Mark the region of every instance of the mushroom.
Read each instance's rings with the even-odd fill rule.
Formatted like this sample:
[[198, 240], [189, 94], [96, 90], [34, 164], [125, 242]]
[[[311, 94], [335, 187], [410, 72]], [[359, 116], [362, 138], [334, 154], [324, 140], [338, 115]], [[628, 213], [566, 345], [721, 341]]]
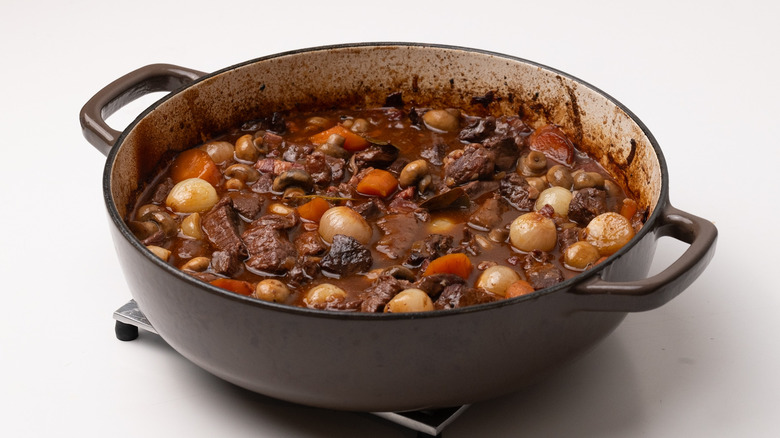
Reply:
[[345, 158], [349, 156], [349, 152], [344, 149], [343, 146], [345, 139], [344, 137], [338, 134], [332, 134], [327, 140], [324, 144], [320, 145], [316, 150], [324, 154], [337, 158]]
[[181, 268], [181, 270], [188, 271], [198, 272], [202, 272], [206, 270], [210, 264], [210, 260], [208, 257], [204, 257], [195, 257], [186, 262]]
[[128, 223], [133, 232], [139, 239], [144, 240], [160, 232], [166, 237], [170, 237], [177, 234], [178, 230], [178, 224], [162, 207], [152, 204], [148, 204], [139, 208], [136, 215], [137, 221], [132, 221]]
[[253, 168], [245, 164], [239, 163], [230, 166], [225, 170], [224, 174], [229, 178], [234, 178], [246, 183], [256, 181], [259, 177], [259, 172]]
[[539, 176], [544, 175], [547, 171], [547, 157], [541, 152], [535, 151], [531, 151], [528, 153], [522, 155], [518, 163], [517, 170], [518, 173], [524, 176]]
[[[428, 176], [428, 180], [426, 186], [429, 185], [431, 180], [427, 163], [424, 159], [418, 159], [407, 164], [401, 171], [399, 175], [399, 184], [404, 188], [423, 182], [424, 177]], [[420, 187], [421, 192], [425, 190]]]
[[235, 145], [235, 157], [240, 160], [248, 162], [255, 162], [259, 157], [260, 151], [255, 144], [254, 138], [250, 133], [237, 138]]
[[282, 173], [273, 180], [272, 190], [276, 192], [283, 192], [287, 187], [296, 186], [308, 191], [313, 185], [313, 180], [310, 174], [304, 170], [300, 169], [290, 169]]

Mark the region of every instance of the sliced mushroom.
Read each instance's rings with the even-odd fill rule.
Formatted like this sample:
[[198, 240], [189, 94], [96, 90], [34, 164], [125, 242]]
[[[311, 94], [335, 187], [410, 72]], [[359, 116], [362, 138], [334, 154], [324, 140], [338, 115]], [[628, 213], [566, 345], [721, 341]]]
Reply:
[[409, 187], [414, 185], [421, 181], [425, 176], [429, 176], [429, 169], [427, 163], [424, 159], [418, 159], [407, 164], [401, 171], [399, 177], [399, 184], [403, 187]]
[[272, 187], [273, 191], [278, 192], [282, 192], [287, 188], [291, 186], [296, 186], [308, 191], [313, 185], [313, 180], [310, 174], [304, 170], [300, 169], [290, 169], [282, 173], [274, 179]]
[[253, 168], [245, 164], [240, 163], [229, 166], [224, 173], [228, 178], [234, 178], [246, 183], [250, 183], [256, 181], [259, 177], [259, 172]]
[[337, 158], [345, 158], [349, 156], [349, 152], [345, 150], [342, 146], [345, 140], [343, 136], [336, 134], [332, 134], [325, 143], [319, 146], [316, 150], [324, 154]]

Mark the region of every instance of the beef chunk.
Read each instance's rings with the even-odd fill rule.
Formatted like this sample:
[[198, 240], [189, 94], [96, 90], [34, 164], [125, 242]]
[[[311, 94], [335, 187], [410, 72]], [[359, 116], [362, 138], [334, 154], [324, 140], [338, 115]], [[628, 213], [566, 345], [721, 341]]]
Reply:
[[210, 248], [208, 243], [200, 239], [182, 239], [174, 243], [174, 249], [173, 251], [179, 259], [187, 260], [192, 258], [204, 256], [208, 256]]
[[314, 183], [321, 186], [326, 186], [332, 183], [333, 177], [333, 173], [331, 167], [328, 162], [325, 155], [319, 152], [315, 152], [315, 153], [308, 155], [305, 160], [304, 167], [306, 171], [310, 174]]
[[252, 192], [259, 193], [271, 193], [274, 179], [272, 175], [267, 173], [260, 173], [259, 178], [254, 182], [250, 188]]
[[255, 193], [237, 192], [230, 192], [229, 195], [233, 202], [234, 209], [242, 216], [248, 220], [251, 221], [255, 219], [262, 209], [263, 198]]
[[570, 227], [564, 229], [559, 233], [558, 238], [558, 242], [561, 250], [567, 249], [566, 248], [579, 240], [579, 235], [582, 229], [578, 227]]
[[484, 141], [483, 144], [485, 148], [493, 152], [496, 158], [495, 163], [496, 169], [500, 171], [506, 171], [514, 169], [516, 162], [520, 155], [520, 150], [512, 137], [506, 136], [501, 136], [499, 137], [492, 137]]
[[317, 255], [323, 254], [327, 249], [327, 247], [322, 240], [317, 231], [308, 231], [302, 233], [296, 238], [294, 243], [297, 253], [302, 256]]
[[553, 256], [547, 253], [539, 251], [534, 251], [525, 256], [523, 263], [523, 268], [527, 281], [533, 286], [535, 290], [538, 290], [553, 286], [565, 280], [564, 276], [558, 267], [551, 263]]
[[377, 221], [377, 226], [385, 233], [384, 237], [380, 238], [376, 245], [377, 250], [393, 260], [403, 257], [410, 249], [413, 243], [412, 234], [406, 231], [418, 227], [418, 221], [412, 213], [401, 213], [399, 214], [388, 214]]
[[484, 200], [474, 213], [469, 217], [469, 223], [487, 230], [493, 228], [501, 223], [502, 219], [502, 215], [507, 209], [503, 202], [502, 197], [495, 195], [485, 200]]
[[501, 298], [496, 295], [479, 288], [470, 288], [464, 283], [456, 283], [445, 287], [437, 299], [434, 303], [434, 308], [437, 310], [449, 309], [496, 301]]
[[445, 180], [448, 186], [453, 186], [475, 180], [483, 180], [492, 178], [495, 167], [495, 154], [491, 151], [481, 146], [480, 144], [472, 143], [465, 148], [462, 156], [445, 166]]
[[293, 163], [298, 161], [310, 155], [314, 150], [314, 146], [306, 144], [289, 144], [287, 148], [284, 151], [282, 155], [283, 160]]
[[321, 261], [320, 265], [323, 269], [340, 276], [345, 277], [355, 273], [368, 271], [371, 267], [373, 263], [373, 259], [369, 250], [355, 239], [349, 236], [338, 234], [334, 236], [332, 244], [328, 252]]
[[381, 275], [367, 288], [360, 294], [360, 311], [367, 312], [379, 312], [383, 311], [384, 307], [395, 295], [404, 290], [412, 286], [406, 281], [398, 279], [389, 275]]
[[499, 181], [494, 181], [474, 181], [463, 185], [462, 188], [469, 198], [473, 200], [477, 199], [483, 195], [487, 193], [498, 192], [500, 184]]
[[238, 224], [239, 218], [233, 206], [233, 200], [229, 196], [225, 196], [215, 205], [209, 213], [205, 214], [202, 220], [202, 228], [211, 243], [219, 250], [243, 256], [247, 254], [245, 246], [238, 234]]
[[419, 267], [431, 260], [449, 253], [453, 251], [453, 238], [451, 235], [429, 234], [424, 240], [415, 242], [412, 246], [411, 251], [404, 264], [411, 267]]
[[237, 254], [226, 251], [215, 251], [212, 255], [211, 262], [211, 266], [214, 271], [218, 273], [230, 276], [238, 271], [241, 265], [241, 259]]
[[399, 152], [394, 146], [387, 144], [389, 145], [373, 145], [363, 151], [357, 152], [353, 155], [353, 160], [357, 169], [362, 169], [366, 167], [372, 167], [385, 169], [389, 166], [398, 158]]
[[304, 256], [298, 259], [295, 265], [288, 273], [286, 277], [288, 282], [292, 285], [300, 287], [302, 285], [317, 277], [321, 273], [320, 264], [321, 258], [310, 256]]
[[584, 226], [588, 224], [592, 219], [601, 214], [607, 212], [606, 191], [595, 188], [584, 188], [575, 193], [569, 205], [568, 218]]
[[458, 135], [459, 140], [470, 142], [480, 142], [489, 136], [494, 132], [496, 125], [496, 120], [493, 116], [488, 117], [475, 120], [464, 128]]
[[426, 276], [423, 277], [415, 283], [415, 287], [424, 291], [433, 298], [438, 297], [443, 292], [445, 288], [451, 285], [458, 284], [465, 285], [465, 279], [453, 274], [440, 273]]
[[354, 210], [362, 216], [367, 220], [372, 220], [378, 217], [382, 214], [387, 211], [387, 208], [381, 200], [377, 198], [369, 198], [364, 202], [353, 204], [347, 204]]
[[440, 143], [432, 143], [422, 147], [419, 155], [429, 161], [432, 165], [439, 166], [443, 164], [443, 159], [446, 154], [446, 144]]
[[166, 178], [156, 187], [153, 194], [151, 198], [151, 202], [155, 204], [163, 204], [174, 185], [172, 178]]
[[531, 188], [528, 183], [523, 177], [516, 173], [513, 172], [508, 174], [500, 181], [499, 192], [511, 205], [520, 210], [526, 211], [533, 209], [535, 203], [531, 196]]
[[289, 240], [284, 230], [295, 224], [295, 219], [274, 215], [266, 215], [253, 222], [251, 226], [242, 234], [249, 256], [245, 263], [250, 268], [264, 273], [279, 274], [286, 272], [296, 266], [297, 254], [295, 247]]

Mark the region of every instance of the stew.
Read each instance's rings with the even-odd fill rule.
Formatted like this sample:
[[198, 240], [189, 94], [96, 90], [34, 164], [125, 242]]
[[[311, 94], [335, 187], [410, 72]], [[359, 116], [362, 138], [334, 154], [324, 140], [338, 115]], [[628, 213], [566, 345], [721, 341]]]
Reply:
[[320, 309], [371, 312], [405, 312], [455, 308], [513, 297], [551, 286], [594, 266], [629, 241], [648, 216], [594, 160], [578, 150], [560, 126], [546, 125], [534, 130], [518, 115], [491, 116], [471, 114], [452, 108], [416, 108], [404, 104], [396, 93], [380, 108], [327, 110], [308, 113], [278, 113], [246, 123], [225, 134], [162, 161], [155, 175], [138, 192], [137, 201], [129, 210], [127, 224], [144, 245], [169, 264], [215, 286], [258, 299]]

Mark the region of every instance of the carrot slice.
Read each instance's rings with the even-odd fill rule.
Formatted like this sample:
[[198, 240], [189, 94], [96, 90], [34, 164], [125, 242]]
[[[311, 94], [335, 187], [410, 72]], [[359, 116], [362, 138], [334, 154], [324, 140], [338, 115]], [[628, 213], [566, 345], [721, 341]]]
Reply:
[[170, 173], [171, 177], [175, 183], [192, 178], [199, 178], [209, 182], [212, 186], [216, 186], [221, 179], [222, 175], [218, 167], [211, 158], [208, 153], [200, 149], [189, 149], [179, 154], [174, 160], [171, 166]]
[[379, 169], [373, 169], [364, 176], [358, 184], [356, 188], [359, 193], [371, 196], [375, 196], [386, 197], [395, 192], [398, 186], [398, 181], [390, 172]]
[[212, 280], [210, 284], [230, 291], [236, 293], [247, 296], [251, 295], [254, 291], [255, 288], [249, 283], [245, 281], [238, 280], [225, 278], [217, 278], [219, 279]]
[[531, 284], [526, 281], [522, 280], [518, 280], [510, 285], [507, 289], [505, 293], [505, 298], [510, 298], [528, 294], [535, 290]]
[[473, 266], [467, 255], [462, 253], [453, 253], [442, 256], [431, 261], [428, 265], [423, 275], [426, 276], [441, 273], [447, 273], [456, 275], [464, 279], [468, 279], [473, 268]]
[[370, 144], [366, 139], [342, 126], [343, 125], [337, 125], [312, 136], [309, 139], [312, 143], [319, 146], [326, 143], [329, 137], [333, 134], [337, 134], [344, 137], [345, 141], [342, 147], [346, 150], [354, 152], [366, 149]]
[[311, 222], [319, 222], [323, 214], [330, 208], [330, 204], [324, 199], [316, 197], [308, 202], [298, 207], [298, 213], [301, 218]]

